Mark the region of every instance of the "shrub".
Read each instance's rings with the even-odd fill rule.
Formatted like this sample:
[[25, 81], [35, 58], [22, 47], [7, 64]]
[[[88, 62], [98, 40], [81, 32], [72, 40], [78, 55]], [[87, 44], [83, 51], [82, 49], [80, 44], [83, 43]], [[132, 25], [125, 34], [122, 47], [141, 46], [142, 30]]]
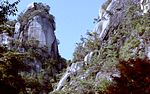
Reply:
[[116, 82], [117, 83], [113, 84], [108, 87], [108, 94], [150, 94], [150, 69], [149, 71], [150, 65], [150, 59], [149, 61], [146, 57], [145, 59], [141, 59], [137, 58], [138, 59], [130, 59], [127, 61], [120, 61], [118, 67], [120, 71], [121, 75], [120, 79], [119, 77], [114, 77], [114, 79]]

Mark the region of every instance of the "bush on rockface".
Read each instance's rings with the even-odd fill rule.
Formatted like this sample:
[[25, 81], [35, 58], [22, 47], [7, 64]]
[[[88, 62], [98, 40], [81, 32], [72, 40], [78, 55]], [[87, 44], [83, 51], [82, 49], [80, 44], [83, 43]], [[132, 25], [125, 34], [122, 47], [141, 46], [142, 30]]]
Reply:
[[100, 41], [98, 35], [99, 37], [98, 33], [94, 32], [87, 32], [87, 38], [82, 36], [80, 39], [80, 42], [75, 44], [77, 44], [77, 45], [73, 54], [74, 58], [73, 56], [73, 62], [76, 61], [83, 61], [85, 56], [89, 53], [95, 50], [98, 50], [100, 47]]
[[[60, 57], [59, 60], [54, 60], [47, 57], [41, 56], [42, 52], [38, 49], [33, 49], [29, 51], [21, 53], [16, 51], [10, 50], [2, 46], [0, 46], [0, 76], [1, 80], [0, 83], [0, 87], [4, 87], [1, 89], [0, 88], [0, 93], [5, 94], [12, 94], [10, 92], [11, 92], [14, 94], [18, 94], [22, 92], [24, 94], [28, 93], [37, 94], [43, 91], [48, 93], [49, 92], [53, 90], [52, 85], [52, 79], [55, 83], [56, 81], [56, 74], [60, 72], [63, 67], [64, 69], [66, 60]], [[40, 59], [42, 63], [40, 67], [43, 69], [38, 70], [36, 69], [35, 65], [35, 61], [37, 65], [40, 62], [35, 60], [39, 60]], [[8, 91], [7, 93], [7, 88], [9, 88], [11, 89], [9, 93]], [[60, 64], [61, 66], [61, 67], [59, 66]]]
[[[18, 74], [19, 72], [24, 70], [27, 67], [22, 61], [25, 54], [22, 54], [10, 52], [4, 52], [6, 53], [1, 53], [0, 60], [0, 80], [1, 78], [0, 83], [0, 93], [3, 94], [18, 94], [20, 92], [24, 92], [25, 94], [25, 80]], [[6, 89], [10, 89], [9, 91]]]
[[[0, 88], [0, 93], [3, 94], [18, 94], [22, 93], [24, 94], [31, 93], [36, 94], [40, 92], [42, 91], [40, 90], [47, 90], [47, 92], [51, 91], [52, 89], [51, 83], [46, 84], [45, 82], [49, 82], [44, 79], [44, 77], [45, 73], [41, 72], [37, 74], [36, 73], [32, 73], [31, 75], [30, 71], [32, 68], [32, 66], [30, 66], [24, 63], [24, 60], [25, 62], [27, 58], [29, 58], [27, 53], [20, 53], [7, 50], [9, 51], [7, 51], [3, 50], [3, 53], [0, 53], [1, 54], [0, 59]], [[8, 88], [9, 90], [9, 91], [7, 90]]]
[[[57, 69], [59, 72], [65, 65], [65, 59], [64, 59], [60, 57], [59, 60], [53, 60], [48, 56], [47, 55], [47, 47], [41, 48], [42, 49], [38, 48], [37, 49], [38, 41], [34, 40], [26, 41], [26, 44], [24, 41], [24, 43], [19, 40], [12, 40], [10, 44], [11, 46], [10, 48], [6, 48], [8, 47], [4, 45], [0, 45], [0, 94], [37, 94], [46, 92], [46, 94], [51, 91], [53, 90], [51, 81], [50, 80], [54, 79], [56, 82], [55, 78], [56, 80], [55, 74], [57, 73]], [[7, 16], [12, 13], [9, 13], [10, 12], [14, 12], [13, 16], [15, 14], [17, 1], [16, 3], [12, 3], [15, 5], [11, 5], [5, 0], [4, 5], [0, 6], [0, 17], [2, 21], [1, 23], [0, 21], [0, 34], [4, 32], [12, 33], [8, 35], [13, 36], [14, 32], [14, 29], [15, 21], [14, 23], [12, 22], [6, 23], [10, 20], [7, 19]], [[43, 68], [40, 70], [36, 71], [36, 67], [35, 65], [40, 62], [41, 60], [42, 65], [37, 66]], [[20, 51], [20, 49], [23, 49], [23, 51]], [[13, 23], [13, 28], [12, 25], [11, 23]], [[7, 8], [8, 10], [4, 9]], [[6, 2], [6, 7], [5, 5]], [[12, 7], [14, 6], [15, 8]], [[8, 13], [4, 13], [7, 12], [8, 12]], [[9, 32], [12, 31], [13, 31], [13, 32]], [[37, 59], [37, 63], [36, 61]]]
[[[108, 40], [105, 40], [102, 44], [104, 45], [98, 45], [101, 46], [99, 52], [100, 53], [99, 57], [98, 57], [91, 61], [92, 64], [87, 66], [85, 69], [86, 70], [94, 66], [99, 66], [98, 69], [98, 71], [112, 71], [117, 64], [118, 64], [117, 60], [119, 59], [128, 60], [131, 58], [133, 59], [134, 58], [140, 57], [140, 58], [144, 56], [144, 46], [141, 46], [142, 42], [141, 43], [141, 39], [147, 40], [148, 42], [149, 38], [149, 25], [148, 21], [149, 16], [145, 14], [143, 15], [136, 15], [135, 12], [139, 12], [137, 6], [128, 6], [130, 7], [126, 10], [127, 14], [123, 20], [117, 28], [116, 26], [116, 29], [108, 34]], [[114, 89], [117, 92], [113, 92], [109, 91], [109, 90], [111, 86], [110, 86], [108, 90], [106, 85], [107, 83], [107, 81], [99, 84], [101, 85], [97, 87], [99, 92], [98, 94], [130, 94], [132, 93], [137, 94], [130, 90], [134, 85], [129, 86], [130, 89], [128, 90], [132, 92], [125, 91], [128, 88], [123, 86], [121, 88], [121, 82], [124, 80], [121, 80], [119, 86], [115, 86], [118, 88]], [[89, 38], [87, 38], [86, 41], [89, 40], [88, 42], [83, 42], [87, 44], [82, 48], [86, 52], [87, 49], [94, 49], [96, 45], [92, 45], [96, 42], [94, 41], [93, 41]], [[87, 83], [80, 81], [81, 83], [77, 86], [82, 87], [84, 88], [82, 88], [87, 94], [87, 90], [91, 91], [85, 87], [89, 85], [88, 81], [92, 81], [91, 80], [89, 77], [87, 80], [86, 78]], [[95, 93], [97, 89], [95, 86], [93, 86], [94, 90]], [[78, 52], [80, 58], [81, 53], [79, 52], [83, 51], [80, 49], [81, 51], [78, 51]], [[68, 87], [70, 90], [74, 90], [74, 88], [72, 89], [69, 85]], [[95, 77], [95, 75], [91, 75], [90, 77]], [[127, 84], [127, 86], [130, 85], [126, 80]], [[82, 55], [82, 60], [85, 55]], [[112, 84], [112, 86], [117, 84], [116, 83]], [[130, 79], [130, 75], [128, 75], [127, 76], [128, 79], [128, 76], [129, 76]], [[131, 78], [129, 81], [132, 82]], [[138, 83], [135, 85], [139, 84], [141, 84], [136, 81]], [[125, 66], [131, 66], [129, 65], [131, 64], [127, 65]], [[124, 73], [121, 75], [126, 75]], [[91, 33], [88, 34], [91, 36]], [[72, 93], [75, 94], [75, 91]], [[140, 94], [143, 94], [141, 91]], [[100, 84], [104, 84], [104, 85], [100, 86], [102, 85]], [[120, 92], [122, 91], [120, 90], [124, 90], [124, 91]], [[86, 46], [86, 45], [88, 44], [88, 46]], [[101, 62], [101, 66], [100, 64]]]

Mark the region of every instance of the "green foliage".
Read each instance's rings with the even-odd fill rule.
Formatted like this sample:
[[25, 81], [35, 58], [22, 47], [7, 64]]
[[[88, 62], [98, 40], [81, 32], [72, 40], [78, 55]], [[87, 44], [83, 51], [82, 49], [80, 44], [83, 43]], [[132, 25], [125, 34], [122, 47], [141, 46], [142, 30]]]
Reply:
[[96, 33], [98, 32], [87, 32], [88, 38], [86, 39], [87, 41], [86, 42], [86, 46], [89, 50], [93, 51], [94, 50], [98, 50], [100, 46], [100, 41], [98, 36], [100, 36]]
[[[25, 54], [16, 53], [10, 52], [4, 52], [6, 53], [1, 53], [0, 60], [0, 79], [1, 79], [0, 83], [0, 87], [3, 87], [0, 89], [0, 93], [3, 94], [19, 94], [19, 92], [24, 92], [24, 94], [26, 93], [25, 88], [25, 80], [18, 74], [20, 71], [24, 71], [24, 70], [27, 66], [22, 62], [24, 58]], [[6, 89], [10, 89], [9, 91]]]
[[84, 80], [80, 80], [80, 85], [83, 90], [83, 93], [86, 94], [94, 93], [95, 89], [95, 85], [94, 87], [95, 84], [93, 80], [93, 79], [88, 80], [90, 81]]
[[103, 79], [105, 80], [100, 81], [102, 82], [100, 83], [96, 86], [96, 90], [98, 93], [99, 94], [107, 94], [106, 91], [108, 87], [108, 85], [109, 87], [111, 82], [107, 80]]
[[26, 42], [26, 43], [30, 48], [31, 46], [35, 48], [38, 47], [39, 43], [39, 41], [33, 38], [34, 39], [31, 39], [27, 41]]
[[134, 58], [135, 57], [137, 53], [133, 52], [134, 49], [139, 46], [140, 42], [137, 38], [133, 37], [132, 38], [131, 36], [129, 40], [125, 42], [124, 47], [123, 45], [120, 51], [120, 58], [125, 59], [123, 60], [128, 60], [130, 58]]
[[77, 48], [76, 46], [75, 50], [73, 54], [74, 58], [73, 61], [77, 61], [75, 60], [79, 61], [83, 60], [85, 56], [87, 53], [92, 51], [97, 50], [100, 48], [100, 41], [98, 37], [98, 34], [95, 32], [87, 32], [87, 38], [81, 37], [80, 41], [81, 39], [81, 42], [79, 43], [77, 43]]
[[0, 7], [0, 24], [2, 24], [7, 21], [8, 14], [9, 15], [16, 15], [15, 11], [16, 12], [17, 11], [17, 7], [15, 6], [21, 1], [19, 0], [11, 4], [6, 0], [4, 1], [0, 1], [1, 2]]
[[77, 43], [77, 47], [76, 47], [74, 52], [73, 55], [73, 61], [75, 62], [76, 61], [80, 61], [84, 59], [84, 57], [86, 54], [85, 48], [83, 47], [83, 43]]
[[145, 36], [149, 35], [149, 26], [150, 28], [149, 22], [149, 18], [148, 14], [146, 14], [142, 15], [140, 11], [140, 7], [136, 5], [132, 5], [132, 3], [129, 3], [129, 7], [126, 10], [126, 14], [122, 22], [117, 29], [115, 33], [116, 33], [116, 35], [112, 37], [112, 43], [114, 44], [118, 43], [119, 44], [118, 49], [119, 47], [118, 53], [119, 51], [119, 58], [126, 60], [128, 60], [130, 58], [134, 58], [138, 56], [138, 57], [142, 57], [144, 56], [144, 52], [143, 48], [138, 47], [141, 45], [141, 39], [145, 39], [145, 40], [149, 39], [149, 38]]
[[111, 2], [113, 0], [106, 0], [106, 1], [102, 6], [102, 7], [105, 11], [106, 9]]
[[[54, 70], [59, 71], [62, 69], [59, 69], [58, 65], [62, 64], [62, 67], [64, 67], [66, 62], [65, 59], [61, 58], [59, 60], [55, 60], [41, 56], [42, 53], [39, 53], [37, 49], [34, 50], [33, 48], [31, 53], [27, 52], [22, 53], [10, 51], [3, 47], [0, 47], [1, 51], [0, 56], [0, 77], [1, 81], [0, 82], [0, 87], [3, 87], [0, 89], [0, 93], [3, 94], [20, 94], [21, 92], [24, 94], [38, 94], [43, 91], [42, 90], [48, 93], [49, 92], [53, 90], [51, 80], [57, 81], [56, 80], [56, 73], [52, 71]], [[35, 61], [35, 59], [39, 59], [43, 62], [41, 68], [42, 66], [42, 70], [39, 70], [39, 72], [35, 72], [33, 64]], [[9, 93], [9, 90], [7, 93], [7, 89], [11, 89]], [[48, 78], [45, 78], [47, 74]], [[24, 63], [27, 62], [28, 62], [28, 64]]]

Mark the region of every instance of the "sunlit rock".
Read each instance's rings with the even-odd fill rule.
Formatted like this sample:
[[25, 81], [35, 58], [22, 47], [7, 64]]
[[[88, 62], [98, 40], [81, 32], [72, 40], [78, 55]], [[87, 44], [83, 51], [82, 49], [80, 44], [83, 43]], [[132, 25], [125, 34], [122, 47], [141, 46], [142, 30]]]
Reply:
[[64, 86], [66, 81], [68, 77], [70, 77], [74, 75], [74, 76], [78, 74], [76, 73], [79, 73], [80, 69], [81, 71], [84, 65], [84, 63], [82, 62], [75, 62], [77, 63], [72, 63], [71, 66], [69, 66], [64, 74], [60, 80], [58, 84], [56, 89], [53, 91], [58, 91], [59, 90]]
[[84, 59], [84, 62], [88, 63], [89, 62], [90, 62], [94, 53], [95, 52], [91, 52], [87, 54]]
[[28, 6], [27, 10], [20, 16], [20, 18], [19, 22], [16, 23], [15, 29], [15, 33], [14, 37], [17, 38], [19, 38], [20, 41], [35, 41], [37, 47], [42, 48], [48, 48], [48, 52], [51, 57], [56, 58], [58, 57], [58, 43], [54, 32], [56, 27], [55, 26], [54, 16], [50, 14], [49, 13], [50, 7], [48, 5], [40, 3], [32, 3], [32, 4]]
[[14, 36], [15, 39], [19, 39], [18, 38], [20, 31], [20, 23], [18, 21], [15, 25], [15, 29]]
[[150, 59], [150, 45], [147, 45], [145, 49], [146, 56]]
[[9, 37], [7, 32], [4, 32], [0, 34], [0, 45], [4, 45], [8, 47], [9, 44], [11, 39], [13, 38]]
[[150, 11], [150, 1], [148, 0], [140, 0], [141, 6], [142, 11], [143, 9], [143, 13], [148, 13], [146, 12]]

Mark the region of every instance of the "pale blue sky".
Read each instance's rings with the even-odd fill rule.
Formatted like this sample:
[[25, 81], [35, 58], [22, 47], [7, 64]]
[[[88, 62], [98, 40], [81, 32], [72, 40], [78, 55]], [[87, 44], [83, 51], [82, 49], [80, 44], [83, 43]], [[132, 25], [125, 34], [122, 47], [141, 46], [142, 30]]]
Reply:
[[[56, 32], [55, 30], [56, 36], [60, 41], [59, 49], [60, 53], [61, 56], [67, 59], [71, 59], [73, 57], [72, 55], [74, 51], [76, 44], [76, 43], [80, 41], [81, 35], [85, 36], [87, 30], [91, 30], [94, 28], [93, 19], [97, 17], [98, 15], [98, 11], [101, 5], [105, 0], [21, 0], [21, 1], [18, 6], [18, 8], [19, 12], [17, 14], [26, 9], [27, 5], [33, 2], [42, 2], [48, 4], [51, 8], [50, 13], [54, 15], [55, 16], [56, 26]], [[10, 1], [16, 1], [14, 0], [7, 0]]]

